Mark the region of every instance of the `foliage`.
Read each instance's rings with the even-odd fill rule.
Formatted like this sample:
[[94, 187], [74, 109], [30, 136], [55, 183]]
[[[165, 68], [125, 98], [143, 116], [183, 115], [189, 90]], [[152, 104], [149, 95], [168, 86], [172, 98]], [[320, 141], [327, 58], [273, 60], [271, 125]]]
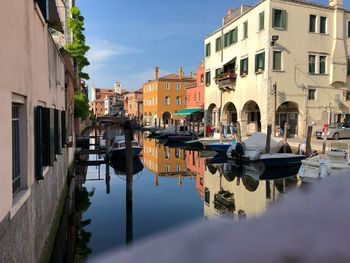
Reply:
[[88, 53], [89, 47], [85, 44], [84, 25], [84, 17], [82, 16], [78, 7], [72, 7], [70, 10], [71, 18], [68, 19], [68, 27], [71, 31], [73, 36], [73, 41], [65, 46], [65, 48], [70, 55], [74, 60], [75, 64], [76, 64], [79, 76], [83, 79], [89, 79], [89, 75], [81, 70], [90, 64], [86, 56], [87, 51]]
[[75, 104], [74, 107], [74, 115], [83, 119], [84, 119], [88, 118], [90, 113], [89, 108], [90, 108], [88, 99], [86, 95], [82, 92], [80, 91], [76, 91], [74, 97]]

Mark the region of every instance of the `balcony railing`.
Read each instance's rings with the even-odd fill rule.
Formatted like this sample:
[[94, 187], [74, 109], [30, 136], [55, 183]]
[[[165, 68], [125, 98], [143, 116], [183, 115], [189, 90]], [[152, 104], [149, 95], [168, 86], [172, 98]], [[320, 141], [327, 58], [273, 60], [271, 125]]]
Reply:
[[228, 72], [224, 72], [219, 75], [215, 77], [215, 81], [217, 85], [218, 83], [219, 89], [226, 91], [236, 90], [235, 89], [235, 87], [237, 76], [235, 71], [232, 71]]

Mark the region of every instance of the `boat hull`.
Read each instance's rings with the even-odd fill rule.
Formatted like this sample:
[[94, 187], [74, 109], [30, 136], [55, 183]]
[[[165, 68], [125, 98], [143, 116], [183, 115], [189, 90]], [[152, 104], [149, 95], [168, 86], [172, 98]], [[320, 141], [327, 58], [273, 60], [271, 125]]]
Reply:
[[209, 148], [217, 152], [222, 154], [226, 154], [228, 150], [232, 145], [232, 144], [233, 143], [229, 142], [224, 143], [226, 142], [222, 143], [212, 143], [208, 145]]
[[301, 165], [301, 161], [306, 158], [303, 156], [294, 156], [292, 157], [287, 157], [277, 158], [279, 157], [273, 158], [261, 158], [260, 161], [262, 161], [266, 167], [289, 167], [293, 166]]
[[[111, 157], [112, 161], [116, 160], [121, 157], [124, 158], [126, 157], [126, 150], [124, 149], [116, 149], [111, 151]], [[133, 157], [138, 157], [140, 154], [142, 150], [142, 147], [133, 147], [132, 149]]]

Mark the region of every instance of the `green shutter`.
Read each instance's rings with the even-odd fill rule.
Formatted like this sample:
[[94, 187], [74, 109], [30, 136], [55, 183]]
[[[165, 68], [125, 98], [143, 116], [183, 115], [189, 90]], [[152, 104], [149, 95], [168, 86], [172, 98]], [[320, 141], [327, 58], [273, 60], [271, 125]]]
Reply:
[[274, 23], [276, 23], [275, 18], [276, 14], [276, 10], [274, 9], [272, 9], [272, 27], [274, 28], [279, 26], [275, 26], [277, 25]]
[[286, 30], [287, 28], [287, 14], [286, 10], [282, 10], [282, 28]]
[[226, 33], [224, 36], [224, 47], [228, 47], [230, 45], [229, 40], [229, 33]]
[[66, 145], [67, 141], [67, 133], [65, 132], [67, 132], [66, 128], [67, 130], [66, 123], [66, 113], [67, 112], [63, 111], [61, 113], [61, 125], [62, 133], [61, 131], [62, 136], [62, 140], [61, 138], [62, 143], [61, 145], [62, 148]]
[[263, 52], [261, 56], [262, 56], [262, 69], [265, 70], [265, 52]]
[[35, 139], [34, 137], [35, 147], [34, 151], [35, 153], [35, 178], [38, 180], [44, 180], [43, 173], [43, 159], [42, 142], [43, 138], [42, 129], [42, 108], [43, 107], [39, 106], [35, 108], [34, 117], [35, 118], [34, 122], [35, 128], [34, 126]]
[[43, 166], [49, 166], [51, 165], [50, 160], [50, 134], [50, 109], [48, 108], [42, 108], [42, 127], [41, 125], [42, 131], [42, 156]]
[[50, 166], [54, 166], [53, 165], [55, 161], [55, 128], [54, 119], [55, 113], [54, 109], [50, 109], [49, 120], [49, 130], [50, 152]]
[[259, 65], [258, 67], [259, 59], [258, 54], [256, 54], [255, 57], [255, 72], [259, 71], [258, 70], [258, 69]]

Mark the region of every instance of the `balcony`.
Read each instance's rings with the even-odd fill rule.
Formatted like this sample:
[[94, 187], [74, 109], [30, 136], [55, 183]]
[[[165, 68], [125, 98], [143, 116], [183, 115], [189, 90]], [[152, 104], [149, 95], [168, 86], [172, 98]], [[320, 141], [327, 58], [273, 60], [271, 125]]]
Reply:
[[215, 81], [219, 88], [220, 89], [224, 91], [234, 91], [235, 89], [237, 76], [235, 71], [230, 71], [228, 72], [224, 72], [219, 75], [216, 78], [215, 76]]

